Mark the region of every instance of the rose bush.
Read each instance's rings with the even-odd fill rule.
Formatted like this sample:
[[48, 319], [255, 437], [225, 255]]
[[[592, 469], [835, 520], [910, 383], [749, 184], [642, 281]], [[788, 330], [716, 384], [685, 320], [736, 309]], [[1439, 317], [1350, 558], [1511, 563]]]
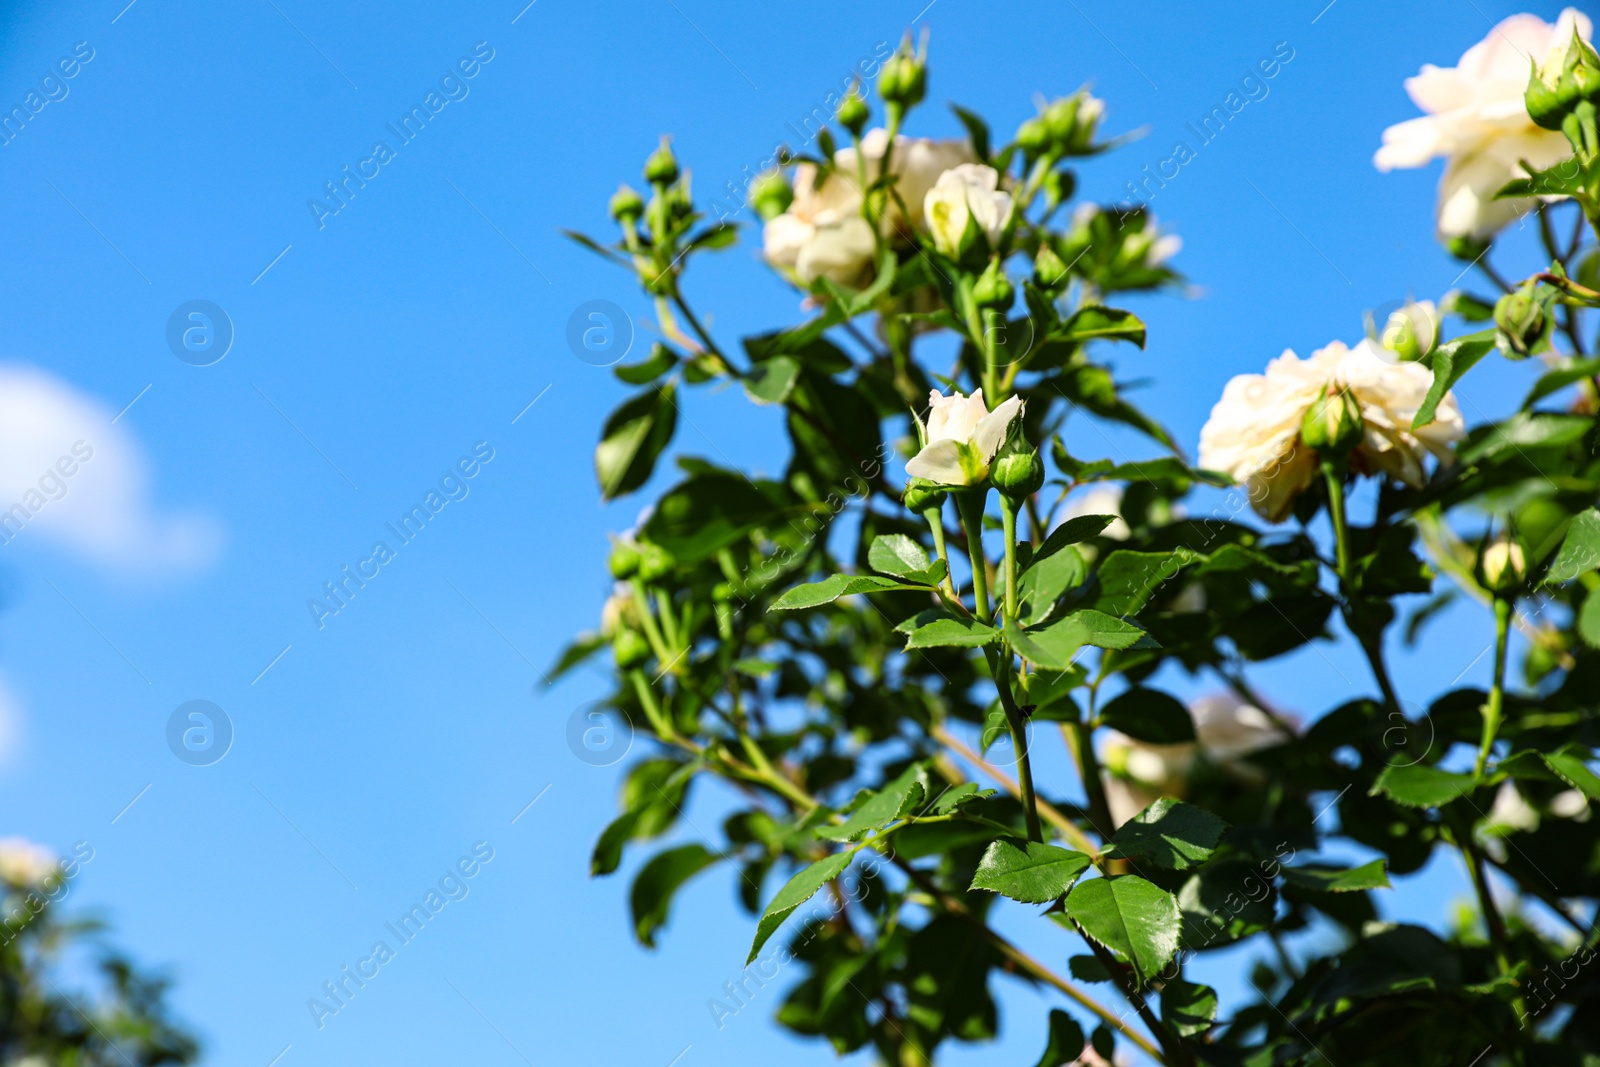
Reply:
[[[1108, 300], [1182, 283], [1169, 261], [1178, 244], [1139, 209], [1072, 203], [1076, 159], [1103, 151], [1104, 106], [1084, 90], [1046, 104], [1003, 144], [982, 118], [958, 107], [965, 143], [910, 141], [900, 131], [927, 94], [926, 54], [901, 46], [877, 84], [884, 129], [865, 134], [872, 108], [853, 91], [837, 115], [852, 144], [793, 159], [753, 188], [768, 260], [801, 294], [805, 320], [727, 345], [695, 311], [685, 282], [700, 256], [732, 243], [730, 228], [704, 222], [667, 147], [646, 163], [650, 194], [613, 199], [619, 241], [579, 240], [638, 275], [664, 340], [616, 376], [637, 389], [606, 422], [594, 461], [604, 497], [652, 490], [653, 505], [613, 547], [603, 628], [567, 649], [556, 675], [609, 650], [617, 684], [608, 699], [650, 742], [623, 779], [621, 811], [598, 835], [591, 869], [610, 876], [630, 860], [633, 931], [654, 947], [681, 885], [726, 866], [752, 921], [751, 961], [795, 963], [776, 1018], [790, 1030], [897, 1065], [930, 1064], [946, 1042], [985, 1042], [998, 1034], [997, 982], [1025, 982], [1050, 1000], [1041, 1065], [1142, 1061], [1189, 1065], [1578, 1065], [1600, 1061], [1600, 980], [1592, 970], [1600, 883], [1600, 774], [1600, 378], [1584, 309], [1599, 307], [1600, 137], [1587, 19], [1569, 11], [1552, 27], [1528, 15], [1508, 20], [1450, 70], [1430, 67], [1406, 86], [1427, 115], [1386, 132], [1380, 167], [1447, 158], [1437, 227], [1453, 252], [1503, 292], [1410, 300], [1367, 338], [1279, 358], [1228, 383], [1201, 435], [1198, 463], [1125, 393], [1120, 365], [1145, 345], [1146, 323]], [[663, 465], [689, 388], [720, 383], [781, 415], [791, 458], [771, 477], [680, 453], [671, 485]], [[1283, 712], [1257, 688], [1257, 665], [1344, 641], [1368, 664], [1364, 695], [1336, 706]], [[1483, 649], [1443, 694], [1401, 691], [1389, 663], [1454, 600], [1455, 645]], [[1427, 924], [1385, 918], [1390, 883], [1438, 858], [1458, 864], [1475, 905]], [[1469, 427], [1452, 390], [1495, 350], [1529, 368], [1529, 395], [1512, 414]], [[1488, 242], [1519, 214], [1536, 221], [1545, 251], [1515, 286], [1487, 266]], [[1116, 422], [1149, 440], [1145, 459], [1095, 457], [1096, 421]], [[721, 840], [673, 835], [690, 805], [721, 805]], [[1035, 774], [1043, 746], [1058, 746], [1072, 774]], [[1172, 688], [1211, 691], [1188, 704]], [[713, 1020], [735, 1010], [712, 996]]]

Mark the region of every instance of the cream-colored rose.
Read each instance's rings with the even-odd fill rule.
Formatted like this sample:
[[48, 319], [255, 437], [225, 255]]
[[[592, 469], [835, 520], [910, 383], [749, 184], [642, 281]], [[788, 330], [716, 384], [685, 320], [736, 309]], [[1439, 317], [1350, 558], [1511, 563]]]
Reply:
[[1231, 379], [1201, 432], [1199, 466], [1231, 475], [1245, 489], [1255, 510], [1270, 521], [1279, 522], [1289, 514], [1295, 497], [1311, 483], [1321, 466], [1317, 454], [1300, 440], [1301, 420], [1324, 388], [1346, 391], [1360, 407], [1365, 436], [1350, 457], [1353, 471], [1387, 475], [1415, 487], [1425, 483], [1424, 460], [1429, 453], [1442, 461], [1449, 459], [1452, 444], [1465, 434], [1464, 423], [1452, 393], [1444, 395], [1434, 420], [1416, 431], [1409, 428], [1430, 387], [1433, 374], [1418, 363], [1391, 363], [1380, 356], [1374, 342], [1364, 341], [1352, 348], [1336, 341], [1303, 360], [1289, 350], [1269, 363], [1264, 374], [1243, 374]]
[[1011, 215], [1013, 204], [1010, 194], [999, 190], [999, 173], [992, 168], [981, 164], [964, 163], [943, 173], [925, 196], [924, 213], [929, 231], [937, 248], [945, 254], [953, 257], [959, 254], [963, 237], [970, 221], [986, 239], [991, 247], [995, 247]]
[[990, 464], [1003, 441], [1012, 419], [1021, 415], [1024, 403], [1016, 396], [1010, 397], [992, 412], [987, 411], [981, 387], [968, 397], [956, 392], [947, 397], [935, 391], [930, 392], [930, 411], [924, 427], [919, 419], [924, 445], [906, 465], [907, 474], [943, 485], [965, 486], [982, 484], [988, 476]]
[[49, 849], [21, 837], [8, 837], [0, 840], [0, 880], [19, 888], [37, 887], [59, 871], [58, 859]]
[[1197, 740], [1193, 743], [1156, 745], [1134, 740], [1116, 731], [1108, 731], [1102, 760], [1107, 769], [1106, 794], [1113, 821], [1119, 826], [1164, 795], [1183, 797], [1194, 761], [1201, 758], [1246, 781], [1258, 773], [1242, 763], [1252, 753], [1289, 740], [1289, 735], [1262, 710], [1228, 693], [1196, 699], [1190, 706]]
[[1407, 92], [1426, 115], [1388, 127], [1373, 161], [1380, 171], [1420, 167], [1436, 157], [1445, 157], [1446, 166], [1439, 190], [1437, 221], [1439, 236], [1487, 238], [1534, 207], [1534, 200], [1493, 200], [1494, 193], [1514, 178], [1527, 176], [1519, 161], [1544, 169], [1573, 155], [1564, 135], [1537, 127], [1527, 113], [1524, 96], [1530, 77], [1530, 60], [1542, 60], [1554, 49], [1564, 49], [1575, 28], [1586, 41], [1592, 32], [1589, 18], [1568, 7], [1552, 25], [1531, 14], [1516, 14], [1497, 24], [1484, 39], [1467, 50], [1454, 68], [1427, 65], [1405, 84]]
[[[819, 185], [817, 166], [805, 162], [795, 167], [792, 202], [787, 210], [764, 223], [763, 238], [765, 259], [775, 267], [792, 271], [800, 284], [807, 285], [821, 276], [843, 284], [859, 284], [870, 269], [877, 246], [871, 227], [864, 217], [857, 148], [850, 146], [835, 152], [833, 169]], [[884, 235], [888, 238], [923, 225], [922, 205], [927, 192], [944, 171], [972, 158], [966, 142], [916, 139], [897, 136], [890, 166], [896, 177], [897, 200], [891, 198], [883, 222]], [[860, 155], [870, 183], [881, 174], [888, 138], [886, 130], [876, 128], [863, 136]], [[899, 204], [904, 202], [909, 217], [902, 216]]]

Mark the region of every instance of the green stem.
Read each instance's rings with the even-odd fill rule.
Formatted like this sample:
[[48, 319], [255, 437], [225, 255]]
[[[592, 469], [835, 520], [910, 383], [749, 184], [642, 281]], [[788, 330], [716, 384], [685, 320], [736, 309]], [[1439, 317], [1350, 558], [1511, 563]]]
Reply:
[[987, 562], [983, 549], [981, 536], [983, 515], [988, 486], [957, 491], [955, 496], [967, 542], [967, 550], [973, 578], [975, 613], [980, 622], [988, 623], [993, 617], [987, 585]]
[[658, 624], [644, 584], [641, 580], [636, 577], [630, 581], [635, 606], [640, 616], [640, 622], [645, 635], [653, 650], [664, 667], [671, 662], [673, 653], [665, 640]]
[[1337, 571], [1342, 591], [1349, 594], [1349, 554], [1342, 475], [1342, 465], [1330, 458], [1324, 457], [1321, 465], [1327, 488], [1329, 514], [1335, 535]]
[[660, 738], [671, 740], [677, 736], [672, 724], [665, 714], [642, 670], [635, 668], [628, 672], [629, 679], [652, 727]]
[[1018, 779], [1029, 841], [1043, 842], [1029, 754], [1025, 719], [1011, 691], [1012, 654], [1008, 646], [999, 651], [988, 653], [991, 670], [1017, 758]]
[[1496, 737], [1502, 716], [1504, 680], [1507, 656], [1509, 624], [1513, 606], [1511, 601], [1497, 596], [1494, 602], [1496, 633], [1492, 685], [1483, 712], [1482, 735], [1474, 772], [1475, 778], [1481, 781]]
[[1004, 618], [1010, 622], [1015, 622], [1018, 614], [1017, 595], [1018, 580], [1016, 554], [1018, 501], [1002, 492], [1000, 497], [1005, 547], [1005, 569]]
[[923, 515], [929, 525], [935, 547], [937, 558], [946, 564], [946, 572], [942, 584], [945, 594], [952, 600], [959, 600], [950, 572], [949, 560], [944, 528], [942, 522], [942, 503], [931, 506], [923, 511]]

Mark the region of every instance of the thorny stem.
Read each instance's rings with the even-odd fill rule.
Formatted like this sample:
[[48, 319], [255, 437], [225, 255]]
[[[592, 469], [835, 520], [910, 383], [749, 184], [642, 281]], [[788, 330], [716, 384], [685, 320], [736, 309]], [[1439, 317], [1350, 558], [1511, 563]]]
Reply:
[[945, 532], [942, 522], [942, 502], [925, 509], [923, 514], [929, 525], [936, 550], [936, 557], [946, 564], [946, 572], [941, 585], [947, 597], [954, 601], [959, 599], [951, 577]]
[[1000, 498], [1005, 546], [1004, 566], [1005, 570], [1004, 617], [1008, 622], [1015, 622], [1018, 613], [1017, 598], [1017, 522], [1019, 502], [1010, 496], [1002, 494]]
[[1498, 596], [1494, 602], [1494, 610], [1496, 633], [1492, 683], [1482, 715], [1482, 734], [1474, 772], [1475, 779], [1481, 782], [1495, 741], [1502, 715], [1504, 682], [1507, 654], [1509, 622], [1513, 607], [1512, 601]]
[[967, 542], [967, 551], [973, 579], [975, 614], [980, 621], [986, 623], [993, 617], [987, 586], [987, 562], [983, 549], [981, 535], [984, 503], [988, 491], [986, 487], [959, 491], [954, 494]]
[[[1021, 795], [1020, 784], [1002, 770], [989, 762], [941, 725], [934, 725], [929, 733], [940, 743], [959, 754], [962, 758], [1007, 792], [1020, 799]], [[1097, 847], [1075, 823], [1052, 805], [1036, 798], [1037, 810], [1079, 850], [1091, 856], [1097, 856]], [[955, 767], [941, 767], [941, 772], [956, 785], [966, 780]]]
[[992, 672], [1017, 760], [1018, 780], [1029, 840], [1043, 842], [1033, 782], [1025, 719], [1013, 696], [1011, 688], [1012, 656], [1008, 647], [996, 652], [991, 650], [988, 654]]

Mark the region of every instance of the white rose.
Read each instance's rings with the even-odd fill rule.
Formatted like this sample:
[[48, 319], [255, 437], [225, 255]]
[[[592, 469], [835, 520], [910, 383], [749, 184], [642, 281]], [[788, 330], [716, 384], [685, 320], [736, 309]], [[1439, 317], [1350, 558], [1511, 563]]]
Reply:
[[1362, 473], [1388, 475], [1415, 487], [1425, 483], [1423, 461], [1429, 452], [1442, 461], [1449, 458], [1451, 445], [1465, 434], [1464, 423], [1452, 393], [1444, 395], [1433, 421], [1416, 431], [1409, 428], [1432, 383], [1432, 372], [1418, 363], [1390, 363], [1378, 355], [1374, 343], [1365, 340], [1352, 349], [1336, 341], [1302, 361], [1291, 349], [1269, 363], [1264, 374], [1244, 374], [1231, 379], [1201, 432], [1199, 466], [1227, 473], [1244, 486], [1256, 511], [1274, 523], [1288, 516], [1295, 497], [1311, 483], [1319, 469], [1319, 458], [1299, 440], [1301, 420], [1324, 388], [1347, 391], [1359, 406], [1364, 423], [1364, 438], [1351, 455], [1352, 469]]
[[1537, 127], [1527, 113], [1524, 96], [1530, 78], [1530, 59], [1541, 60], [1554, 50], [1565, 47], [1575, 28], [1586, 41], [1592, 32], [1589, 18], [1568, 7], [1553, 26], [1530, 14], [1517, 14], [1502, 21], [1484, 39], [1467, 50], [1454, 68], [1427, 66], [1405, 83], [1408, 94], [1426, 115], [1388, 127], [1373, 161], [1380, 171], [1419, 167], [1441, 155], [1447, 162], [1439, 190], [1437, 218], [1439, 236], [1487, 238], [1534, 206], [1531, 200], [1493, 200], [1494, 193], [1514, 178], [1527, 176], [1519, 160], [1544, 169], [1573, 155], [1564, 135]]
[[1017, 396], [1010, 397], [992, 412], [987, 411], [981, 387], [968, 398], [957, 392], [947, 397], [935, 391], [930, 392], [930, 409], [926, 425], [917, 420], [924, 445], [905, 467], [909, 475], [944, 485], [961, 486], [981, 484], [988, 476], [990, 463], [1004, 440], [1007, 428], [1013, 419], [1021, 414], [1023, 403]]
[[1189, 705], [1197, 740], [1193, 743], [1156, 745], [1134, 740], [1116, 731], [1108, 731], [1104, 762], [1111, 772], [1105, 781], [1107, 800], [1114, 823], [1119, 826], [1164, 795], [1184, 796], [1188, 775], [1198, 756], [1238, 777], [1250, 779], [1256, 772], [1240, 763], [1252, 753], [1289, 740], [1289, 734], [1265, 712], [1229, 693], [1200, 698]]
[[[765, 223], [763, 233], [764, 255], [771, 265], [792, 271], [803, 286], [822, 276], [846, 285], [861, 281], [871, 265], [877, 247], [871, 227], [864, 218], [856, 148], [852, 146], [835, 152], [833, 169], [819, 186], [817, 166], [803, 162], [794, 169], [793, 200], [788, 209]], [[923, 226], [922, 207], [926, 194], [942, 172], [973, 157], [965, 142], [897, 137], [891, 166], [898, 179], [895, 187], [911, 218], [902, 218], [898, 203], [892, 200], [884, 218], [885, 237]], [[887, 132], [876, 128], [862, 138], [861, 153], [870, 183], [880, 175], [888, 142]]]
[[58, 873], [59, 867], [57, 858], [49, 849], [21, 837], [8, 837], [0, 840], [0, 880], [16, 887], [38, 887], [50, 877]]
[[941, 174], [924, 199], [924, 216], [935, 245], [942, 253], [953, 257], [958, 255], [969, 221], [983, 234], [991, 247], [995, 246], [1011, 215], [1014, 202], [1009, 194], [998, 190], [999, 174], [993, 168], [979, 164], [963, 163]]

